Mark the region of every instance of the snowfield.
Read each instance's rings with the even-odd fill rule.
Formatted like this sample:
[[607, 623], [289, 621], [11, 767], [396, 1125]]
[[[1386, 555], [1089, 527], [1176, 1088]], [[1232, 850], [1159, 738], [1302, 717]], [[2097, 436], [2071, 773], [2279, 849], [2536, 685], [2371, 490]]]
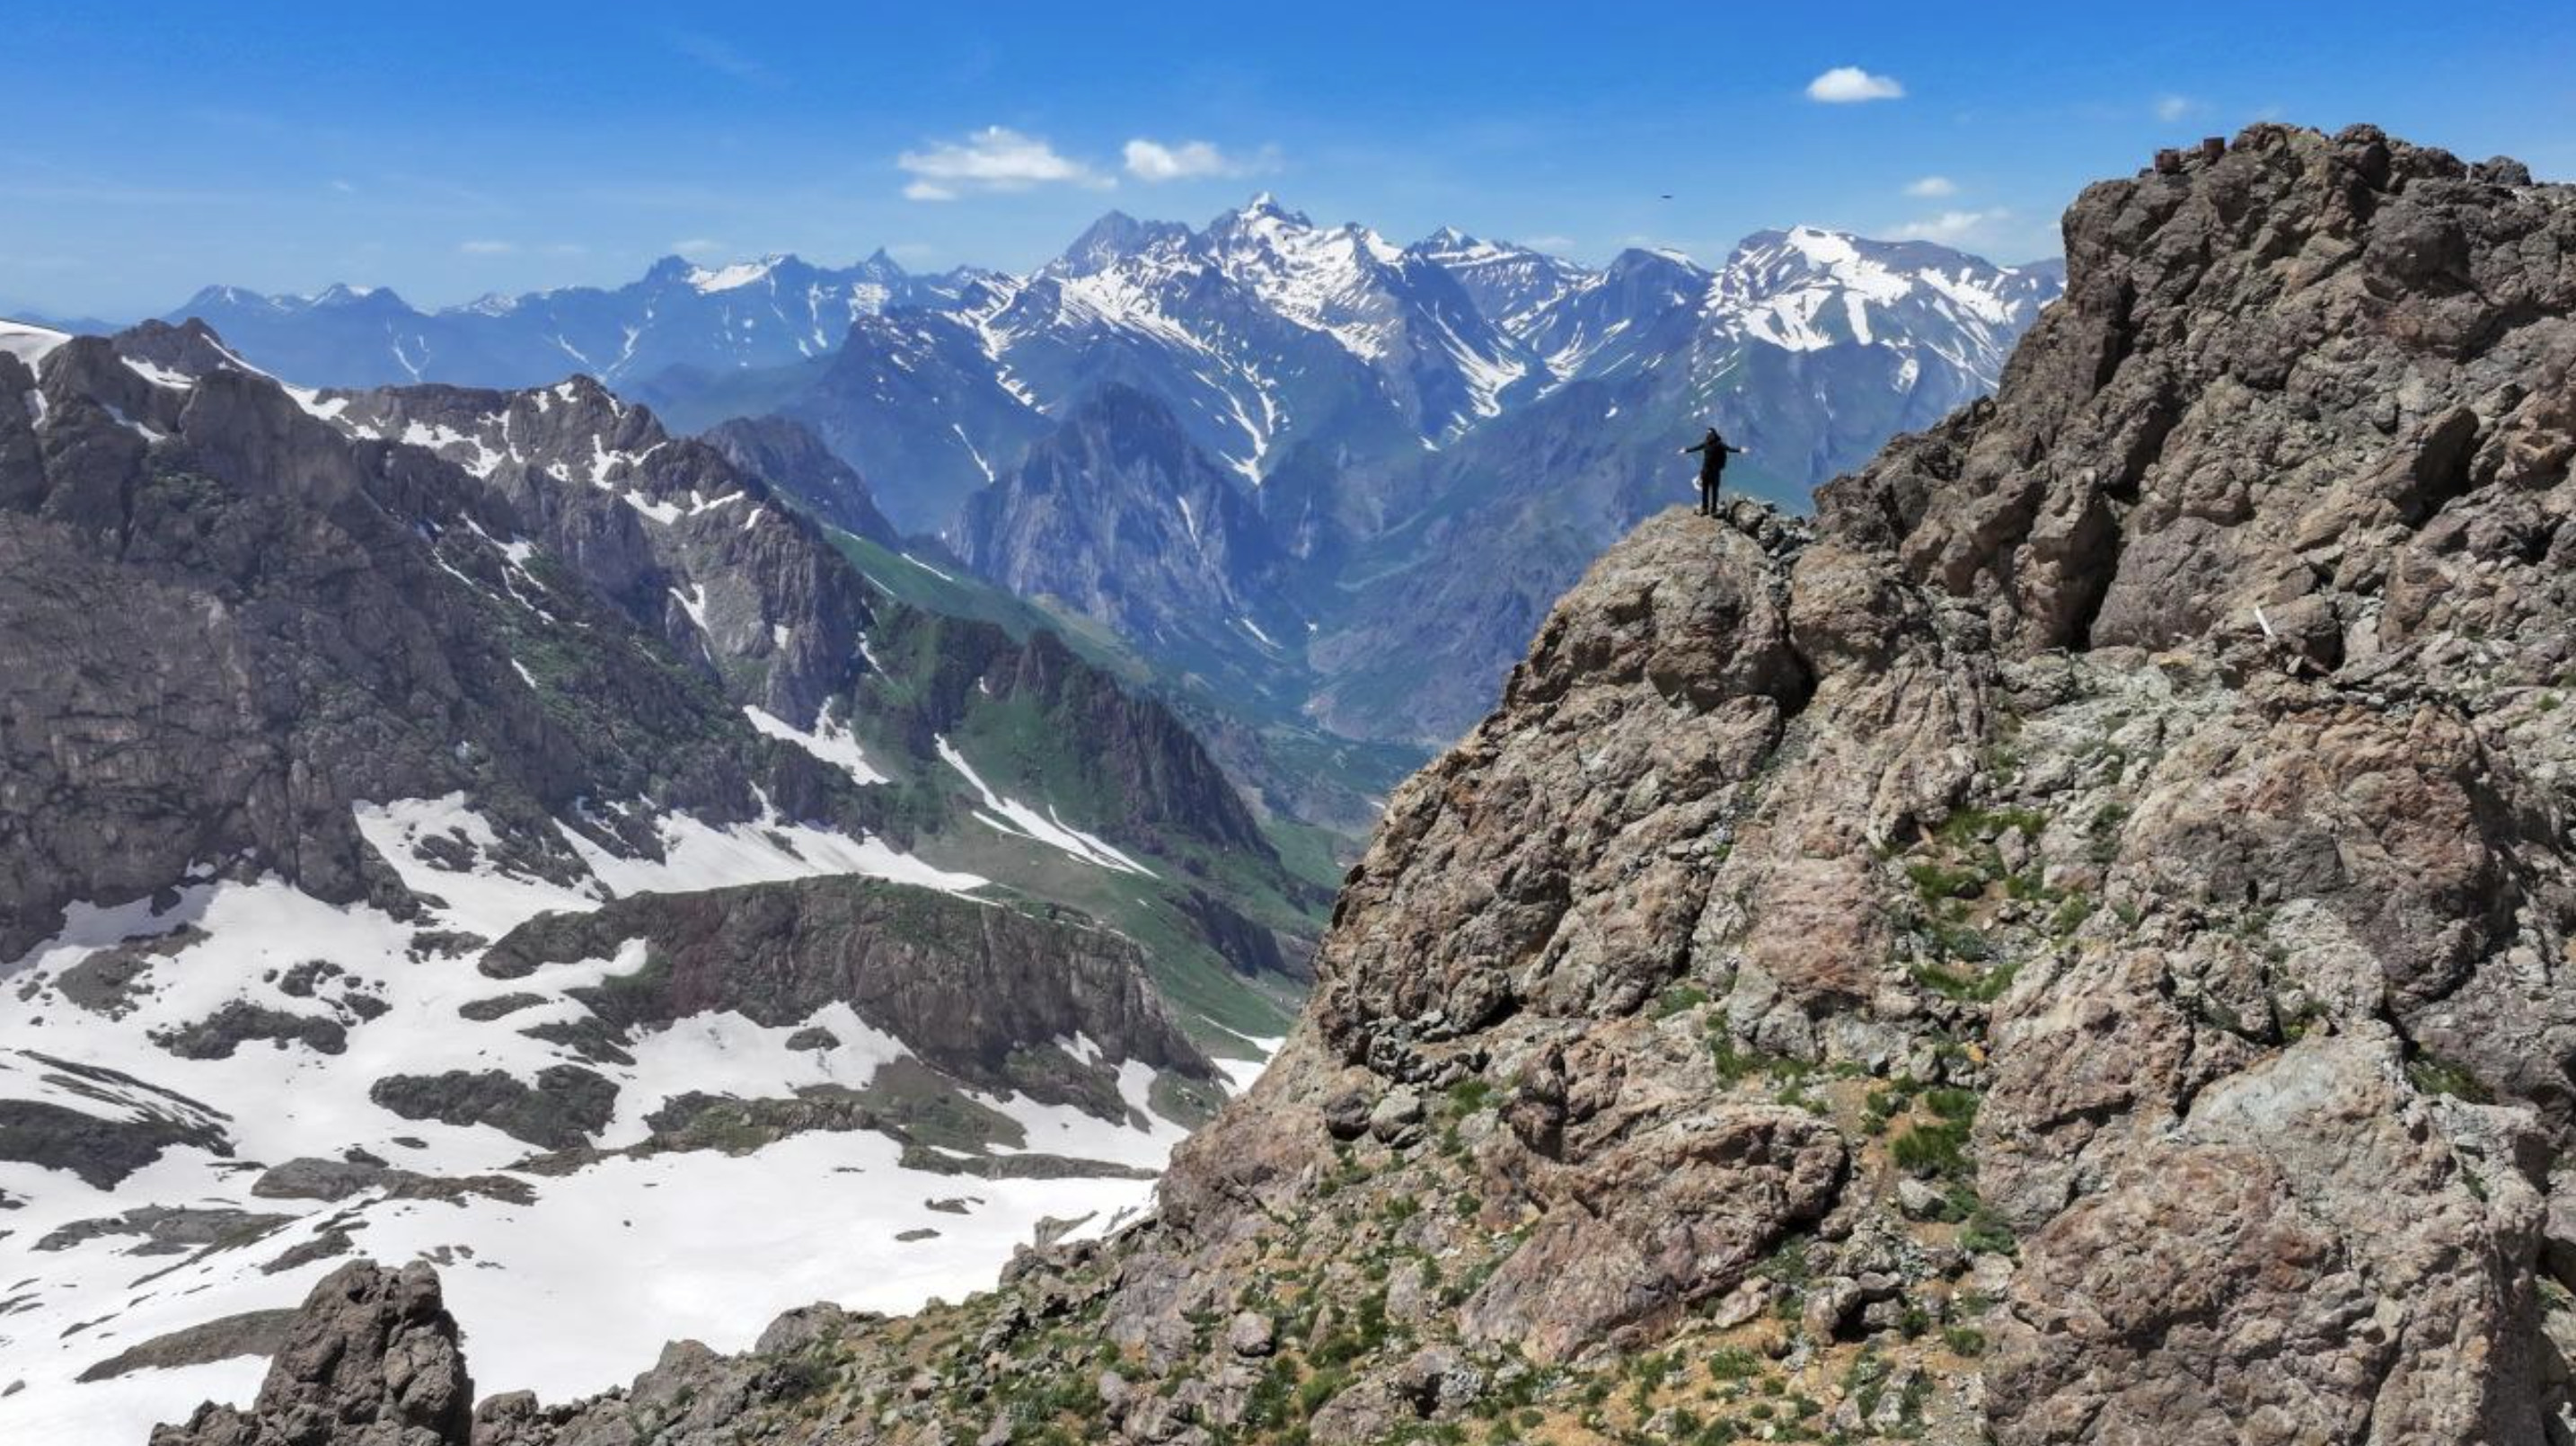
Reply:
[[[362, 807], [360, 828], [414, 890], [444, 901], [426, 920], [319, 901], [281, 882], [195, 881], [154, 903], [76, 909], [60, 934], [4, 971], [15, 1005], [0, 1021], [0, 1099], [48, 1103], [114, 1121], [161, 1121], [210, 1143], [173, 1145], [120, 1181], [92, 1183], [65, 1169], [0, 1161], [0, 1280], [0, 1441], [131, 1446], [205, 1399], [248, 1402], [266, 1368], [258, 1355], [77, 1380], [128, 1349], [209, 1320], [294, 1306], [314, 1281], [354, 1256], [439, 1262], [451, 1307], [475, 1344], [479, 1394], [526, 1388], [554, 1400], [623, 1383], [675, 1336], [742, 1350], [779, 1311], [818, 1300], [891, 1312], [988, 1287], [1011, 1253], [1041, 1231], [1107, 1232], [1149, 1204], [1150, 1180], [1185, 1131], [1151, 1110], [1152, 1071], [1130, 1062], [1118, 1079], [1131, 1116], [1122, 1124], [1018, 1096], [972, 1095], [1025, 1130], [1025, 1149], [1127, 1167], [1115, 1175], [993, 1180], [904, 1168], [898, 1143], [879, 1132], [799, 1133], [738, 1156], [703, 1150], [612, 1156], [560, 1175], [511, 1168], [542, 1151], [493, 1127], [397, 1117], [368, 1094], [385, 1077], [496, 1069], [522, 1081], [551, 1066], [580, 1063], [618, 1086], [613, 1115], [589, 1143], [612, 1152], [646, 1139], [645, 1116], [686, 1091], [773, 1099], [814, 1084], [860, 1088], [910, 1050], [839, 1003], [790, 1028], [765, 1028], [733, 1012], [695, 1016], [628, 1044], [633, 1063], [599, 1062], [521, 1031], [587, 1017], [570, 993], [641, 966], [643, 944], [501, 980], [477, 971], [478, 948], [440, 943], [437, 930], [495, 937], [541, 911], [592, 908], [609, 896], [835, 873], [864, 874], [970, 896], [983, 879], [939, 869], [881, 844], [773, 821], [726, 830], [681, 815], [663, 819], [664, 862], [618, 859], [574, 834], [594, 877], [569, 886], [494, 865], [494, 829], [459, 795]], [[448, 1184], [429, 1191], [380, 1182], [338, 1201], [256, 1194], [264, 1169], [298, 1159], [341, 1161], [353, 1152]], [[162, 1042], [229, 1007], [254, 1007], [334, 1036], [339, 1047], [250, 1037], [219, 1057], [186, 1058]], [[197, 1229], [116, 1218], [149, 1207], [208, 1212]], [[428, 855], [460, 839], [476, 848], [471, 872], [439, 868]], [[1066, 838], [1106, 868], [1134, 862], [1069, 829]], [[132, 955], [149, 961], [139, 979], [105, 966]], [[805, 744], [830, 758], [843, 744], [828, 730]], [[1059, 1042], [1078, 1061], [1097, 1058], [1090, 1040]]]

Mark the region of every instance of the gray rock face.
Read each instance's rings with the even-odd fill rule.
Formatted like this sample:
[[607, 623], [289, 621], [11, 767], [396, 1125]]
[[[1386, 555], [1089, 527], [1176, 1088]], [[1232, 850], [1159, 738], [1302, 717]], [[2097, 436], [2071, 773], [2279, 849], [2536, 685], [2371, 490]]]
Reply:
[[[77, 338], [44, 359], [42, 421], [22, 405], [0, 406], [1, 634], [9, 641], [0, 697], [15, 724], [0, 741], [0, 955], [11, 959], [56, 928], [65, 903], [148, 897], [208, 859], [281, 876], [321, 898], [405, 907], [405, 894], [358, 837], [353, 804], [471, 790], [525, 868], [547, 877], [578, 876], [551, 823], [579, 798], [649, 798], [723, 821], [757, 815], [755, 789], [863, 828], [876, 811], [830, 769], [760, 744], [724, 697], [580, 580], [519, 570], [498, 544], [531, 530], [521, 513], [470, 475], [416, 448], [343, 437], [270, 381], [200, 355], [216, 345], [202, 330], [145, 329], [118, 341]], [[513, 665], [520, 625], [541, 613], [559, 624], [531, 655], [614, 727], [573, 727]], [[0, 393], [17, 398], [34, 384], [14, 357], [0, 363]], [[131, 356], [186, 384], [147, 381]]]
[[281, 1347], [295, 1318], [294, 1310], [276, 1309], [223, 1317], [141, 1342], [93, 1365], [78, 1377], [84, 1383], [103, 1381], [145, 1369], [165, 1369], [208, 1363], [246, 1355], [271, 1356]]
[[1110, 385], [1089, 396], [1006, 478], [969, 498], [958, 531], [958, 551], [969, 565], [1024, 597], [1049, 599], [1113, 626], [1122, 637], [1159, 655], [1229, 656], [1269, 636], [1296, 639], [1305, 625], [1287, 586], [1286, 558], [1242, 485], [1194, 447], [1163, 403], [1131, 387]]
[[26, 1058], [43, 1068], [46, 1082], [61, 1092], [101, 1107], [101, 1113], [48, 1100], [0, 1099], [0, 1159], [69, 1171], [94, 1188], [109, 1190], [173, 1146], [191, 1146], [228, 1158], [233, 1149], [228, 1117], [196, 1101], [109, 1068], [28, 1052]]
[[227, 1059], [246, 1044], [262, 1043], [281, 1048], [296, 1043], [325, 1054], [338, 1054], [346, 1049], [346, 1027], [337, 1021], [232, 1001], [207, 1017], [155, 1039], [155, 1043], [173, 1054], [190, 1059]]
[[809, 429], [785, 417], [733, 418], [703, 432], [700, 439], [723, 454], [737, 469], [767, 481], [779, 491], [811, 504], [822, 519], [858, 536], [892, 547], [900, 543], [896, 528], [878, 508], [864, 480]]
[[762, 1025], [791, 1026], [830, 1004], [844, 1003], [941, 1070], [986, 1088], [1023, 1090], [1042, 1100], [1086, 1103], [1125, 1119], [1112, 1083], [1104, 1107], [1084, 1069], [1039, 1042], [1084, 1036], [1096, 1042], [1111, 1067], [1129, 1060], [1205, 1082], [1217, 1078], [1215, 1067], [1170, 1021], [1146, 978], [1142, 955], [1129, 940], [1081, 921], [1041, 918], [1006, 907], [857, 878], [829, 878], [691, 894], [639, 896], [584, 915], [542, 915], [501, 940], [482, 962], [485, 972], [505, 977], [550, 963], [613, 955], [628, 939], [648, 941], [643, 968], [582, 994], [594, 1011], [616, 1028], [661, 1025], [702, 1013], [733, 1010]]
[[612, 1119], [618, 1090], [613, 1081], [577, 1064], [549, 1065], [528, 1082], [500, 1070], [453, 1070], [435, 1075], [394, 1075], [375, 1082], [368, 1097], [380, 1106], [405, 1119], [434, 1120], [457, 1126], [485, 1124], [542, 1149], [557, 1150], [580, 1146]]
[[250, 1410], [204, 1405], [185, 1424], [155, 1428], [152, 1446], [468, 1446], [474, 1402], [454, 1320], [446, 1313], [436, 1273], [423, 1262], [396, 1271], [356, 1261], [319, 1281], [295, 1316]]

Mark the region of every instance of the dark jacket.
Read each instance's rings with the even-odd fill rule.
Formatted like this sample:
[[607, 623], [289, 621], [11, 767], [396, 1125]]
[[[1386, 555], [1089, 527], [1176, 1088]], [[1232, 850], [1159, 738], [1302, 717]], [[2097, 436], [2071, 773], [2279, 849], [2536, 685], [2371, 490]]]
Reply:
[[1739, 454], [1744, 450], [1727, 445], [1718, 433], [1712, 430], [1702, 442], [1683, 449], [1684, 454], [1695, 452], [1702, 453], [1701, 476], [1704, 481], [1714, 483], [1722, 476], [1728, 454], [1733, 453]]

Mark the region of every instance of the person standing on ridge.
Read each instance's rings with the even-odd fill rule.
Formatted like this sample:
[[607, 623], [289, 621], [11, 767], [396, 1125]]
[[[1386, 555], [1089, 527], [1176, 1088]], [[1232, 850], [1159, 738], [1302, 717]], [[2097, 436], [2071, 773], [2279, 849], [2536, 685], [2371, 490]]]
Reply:
[[1717, 515], [1717, 501], [1728, 454], [1741, 454], [1745, 450], [1726, 444], [1716, 427], [1710, 427], [1701, 442], [1682, 450], [1684, 455], [1694, 452], [1703, 454], [1699, 477], [1700, 515], [1713, 517]]

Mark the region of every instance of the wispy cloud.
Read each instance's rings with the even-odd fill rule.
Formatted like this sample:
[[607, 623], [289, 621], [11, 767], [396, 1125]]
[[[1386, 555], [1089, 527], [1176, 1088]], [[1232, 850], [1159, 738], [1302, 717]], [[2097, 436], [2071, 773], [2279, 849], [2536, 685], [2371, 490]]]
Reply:
[[943, 142], [898, 156], [896, 165], [913, 178], [902, 191], [906, 198], [923, 201], [949, 201], [969, 193], [1024, 191], [1040, 185], [1068, 184], [1097, 189], [1113, 188], [1116, 179], [1057, 152], [1048, 141], [999, 126], [992, 125], [961, 141]]
[[2167, 123], [2178, 122], [2204, 109], [2203, 103], [2197, 99], [2189, 96], [2169, 93], [2156, 98], [2153, 104], [2153, 112], [2158, 120]]
[[1148, 183], [1207, 178], [1237, 178], [1277, 168], [1276, 148], [1266, 147], [1250, 156], [1227, 153], [1211, 142], [1196, 140], [1171, 145], [1141, 137], [1127, 141], [1122, 155], [1127, 173]]
[[1902, 98], [1906, 93], [1900, 82], [1889, 76], [1874, 74], [1856, 66], [1841, 66], [1824, 71], [1807, 85], [1806, 94], [1812, 100], [1824, 103], [1854, 103]]
[[459, 244], [458, 251], [469, 256], [496, 256], [514, 254], [518, 248], [515, 242], [496, 239], [470, 239]]
[[673, 253], [684, 256], [700, 256], [725, 252], [728, 248], [724, 241], [710, 238], [691, 238], [671, 242], [670, 249]]
[[1992, 234], [1995, 228], [2011, 217], [2008, 210], [1998, 208], [1986, 210], [1951, 210], [1904, 223], [1894, 228], [1891, 234], [1898, 239], [1912, 239], [1954, 244]]
[[1921, 198], [1943, 198], [1957, 195], [1959, 187], [1951, 179], [1940, 175], [1927, 175], [1907, 184], [1902, 190], [1906, 196]]
[[780, 79], [772, 69], [719, 37], [692, 31], [676, 31], [668, 37], [670, 46], [678, 53], [721, 75], [746, 84], [773, 86], [780, 84]]
[[1552, 253], [1561, 253], [1573, 251], [1579, 244], [1576, 238], [1560, 234], [1550, 233], [1528, 237], [1522, 244], [1532, 249]]

